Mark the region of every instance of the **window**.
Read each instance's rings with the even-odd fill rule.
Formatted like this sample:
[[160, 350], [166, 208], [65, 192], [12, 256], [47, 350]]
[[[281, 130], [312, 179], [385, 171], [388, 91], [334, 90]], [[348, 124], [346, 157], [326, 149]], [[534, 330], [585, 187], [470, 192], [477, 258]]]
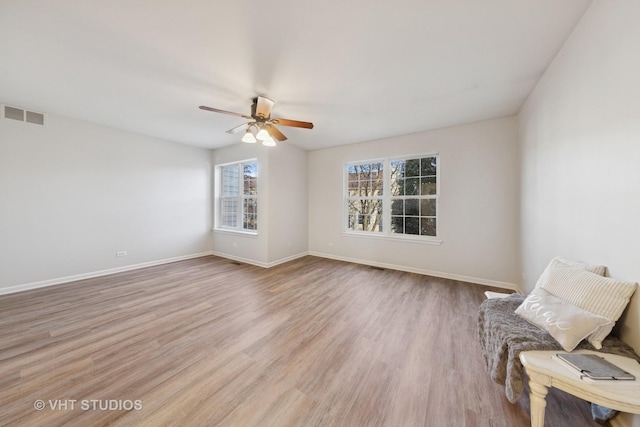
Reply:
[[433, 156], [403, 160], [395, 160], [390, 162], [391, 167], [390, 182], [391, 189], [390, 193], [391, 209], [391, 232], [399, 234], [430, 236], [436, 236], [437, 180], [437, 158]]
[[400, 159], [387, 159], [379, 161], [353, 163], [346, 166], [346, 189], [347, 231], [362, 232], [398, 237], [408, 236], [433, 238], [437, 236], [438, 165], [438, 155], [426, 155]]
[[254, 160], [215, 166], [219, 180], [219, 184], [217, 188], [217, 216], [216, 227], [220, 229], [250, 232], [257, 232], [257, 210], [258, 206], [257, 189], [257, 162]]
[[384, 167], [383, 163], [366, 163], [351, 165], [347, 166], [348, 192], [347, 200], [348, 206], [348, 217], [349, 229], [363, 231], [382, 231], [382, 215], [383, 177]]

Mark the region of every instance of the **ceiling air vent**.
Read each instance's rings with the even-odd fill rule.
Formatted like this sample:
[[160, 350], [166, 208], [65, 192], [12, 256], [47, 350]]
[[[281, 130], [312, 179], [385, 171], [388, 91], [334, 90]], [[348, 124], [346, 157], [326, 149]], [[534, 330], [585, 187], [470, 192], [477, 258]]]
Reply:
[[4, 118], [26, 122], [39, 125], [45, 125], [45, 114], [37, 112], [30, 111], [15, 107], [4, 105], [3, 108], [3, 114], [2, 114]]

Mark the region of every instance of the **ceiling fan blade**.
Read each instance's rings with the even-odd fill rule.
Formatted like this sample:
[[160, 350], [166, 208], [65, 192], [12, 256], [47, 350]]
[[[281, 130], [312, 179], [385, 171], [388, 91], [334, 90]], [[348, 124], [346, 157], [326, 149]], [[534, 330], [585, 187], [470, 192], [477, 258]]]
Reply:
[[237, 133], [241, 131], [245, 131], [248, 128], [249, 124], [250, 123], [245, 123], [240, 125], [226, 131], [226, 133], [232, 134]]
[[268, 122], [265, 126], [270, 135], [279, 142], [287, 140], [287, 137], [279, 130], [273, 125], [269, 123]]
[[270, 120], [272, 123], [284, 126], [297, 127], [302, 128], [313, 129], [314, 125], [310, 122], [306, 122], [287, 119], [279, 118], [274, 118]]
[[259, 95], [256, 99], [256, 106], [255, 115], [267, 119], [270, 117], [271, 110], [273, 106], [274, 102], [270, 99]]
[[231, 112], [214, 108], [205, 106], [200, 106], [199, 108], [203, 110], [220, 113], [234, 116], [241, 117], [248, 119], [252, 119], [252, 117], [243, 114]]

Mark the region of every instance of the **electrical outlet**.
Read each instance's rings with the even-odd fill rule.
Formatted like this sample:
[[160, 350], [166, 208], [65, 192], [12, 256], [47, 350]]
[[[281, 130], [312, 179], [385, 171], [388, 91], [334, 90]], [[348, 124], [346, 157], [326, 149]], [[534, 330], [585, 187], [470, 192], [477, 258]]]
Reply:
[[330, 247], [334, 247], [334, 243], [333, 242], [329, 242], [328, 245]]
[[235, 241], [232, 246], [235, 248], [239, 247], [238, 246], [238, 245]]
[[117, 251], [116, 253], [116, 257], [122, 257], [127, 256], [127, 251]]

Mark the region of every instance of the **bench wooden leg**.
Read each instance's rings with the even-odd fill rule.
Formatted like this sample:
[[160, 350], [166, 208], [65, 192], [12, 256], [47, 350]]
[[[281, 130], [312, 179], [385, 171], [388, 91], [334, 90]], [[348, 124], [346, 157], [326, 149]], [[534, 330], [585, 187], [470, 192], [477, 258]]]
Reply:
[[544, 422], [546, 403], [546, 397], [548, 390], [546, 386], [542, 384], [531, 381], [529, 382], [530, 388], [530, 402], [531, 424], [532, 427], [544, 427]]

